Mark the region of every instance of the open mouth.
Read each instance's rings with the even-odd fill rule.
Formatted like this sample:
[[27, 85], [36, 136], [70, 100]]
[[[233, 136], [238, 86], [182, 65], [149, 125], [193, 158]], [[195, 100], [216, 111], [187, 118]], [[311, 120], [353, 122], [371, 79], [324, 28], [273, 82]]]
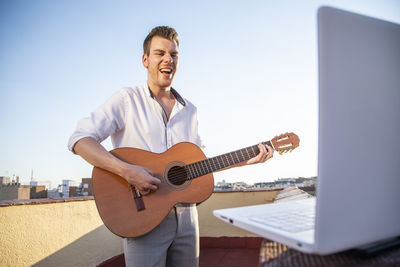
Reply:
[[166, 75], [171, 75], [172, 73], [172, 69], [170, 68], [164, 68], [160, 69], [160, 72]]

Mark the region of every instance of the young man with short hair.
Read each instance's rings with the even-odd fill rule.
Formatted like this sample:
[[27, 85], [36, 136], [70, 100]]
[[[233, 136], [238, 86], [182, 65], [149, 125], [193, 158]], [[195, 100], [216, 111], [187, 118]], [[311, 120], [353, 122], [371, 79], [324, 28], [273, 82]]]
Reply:
[[[145, 39], [143, 46], [142, 64], [147, 70], [147, 85], [119, 89], [111, 98], [92, 113], [90, 117], [80, 120], [75, 131], [70, 138], [68, 147], [71, 151], [79, 155], [92, 165], [109, 171], [118, 175], [137, 188], [143, 196], [152, 191], [156, 191], [161, 182], [159, 178], [153, 176], [151, 171], [143, 167], [130, 164], [120, 160], [107, 151], [100, 143], [110, 136], [114, 147], [133, 147], [157, 153], [164, 152], [176, 144], [182, 142], [191, 142], [201, 147], [201, 141], [198, 133], [197, 110], [195, 106], [172, 88], [172, 83], [178, 68], [179, 50], [179, 44], [178, 35], [172, 27], [162, 26], [153, 29]], [[199, 234], [196, 204], [177, 204], [157, 227], [143, 236], [131, 238], [124, 238], [124, 250], [126, 266], [198, 266], [199, 256]], [[260, 154], [241, 165], [264, 162], [273, 156], [273, 150], [269, 147], [259, 145]]]

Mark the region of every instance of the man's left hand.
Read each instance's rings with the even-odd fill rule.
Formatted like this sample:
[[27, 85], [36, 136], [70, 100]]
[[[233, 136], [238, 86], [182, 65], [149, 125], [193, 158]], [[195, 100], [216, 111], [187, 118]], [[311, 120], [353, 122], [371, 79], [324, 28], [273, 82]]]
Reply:
[[273, 157], [274, 150], [269, 146], [268, 145], [264, 145], [260, 143], [258, 146], [260, 152], [256, 157], [249, 159], [246, 163], [247, 165], [252, 164], [263, 163], [269, 159]]

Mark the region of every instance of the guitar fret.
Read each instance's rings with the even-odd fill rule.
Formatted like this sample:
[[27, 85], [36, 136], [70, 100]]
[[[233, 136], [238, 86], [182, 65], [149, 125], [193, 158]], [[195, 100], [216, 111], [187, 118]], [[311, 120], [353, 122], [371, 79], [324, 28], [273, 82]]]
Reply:
[[260, 149], [258, 149], [258, 146], [252, 146], [251, 148], [253, 151], [254, 156], [253, 157], [257, 156], [258, 154], [259, 152], [260, 154]]
[[208, 165], [207, 160], [203, 160], [205, 161], [202, 161], [205, 172], [204, 175], [208, 173], [210, 173]]
[[224, 168], [223, 159], [222, 157], [218, 157], [217, 160], [218, 160], [218, 164], [220, 167], [220, 169], [223, 169]]
[[241, 155], [241, 161], [245, 161], [246, 159], [246, 157], [244, 155], [242, 150], [239, 150]]
[[204, 162], [202, 161], [200, 162], [199, 163], [199, 164], [201, 168], [201, 176], [205, 175], [206, 174], [206, 170], [204, 164]]
[[230, 165], [234, 165], [234, 163], [235, 163], [233, 158], [232, 153], [229, 153], [228, 155], [229, 157], [228, 158], [230, 159], [229, 163]]
[[211, 158], [211, 159], [213, 163], [213, 167], [214, 165], [213, 171], [215, 171], [219, 169], [217, 163], [218, 163], [215, 157]]
[[201, 175], [199, 176], [203, 176], [205, 174], [205, 170], [202, 164], [202, 162], [199, 162], [199, 164], [201, 172], [200, 171]]
[[200, 172], [201, 176], [203, 176], [205, 172], [204, 168], [203, 163], [202, 161], [199, 162]]
[[203, 161], [203, 165], [205, 168], [205, 173], [203, 174], [207, 174], [211, 172], [209, 167], [209, 163], [207, 158], [206, 160]]
[[215, 172], [217, 170], [215, 166], [214, 161], [211, 157], [210, 159], [210, 168], [211, 172]]
[[195, 162], [197, 163], [193, 163], [195, 164], [193, 165], [195, 169], [196, 175], [196, 177], [202, 176], [200, 174], [200, 172], [197, 165], [199, 163]]
[[230, 154], [227, 154], [229, 161], [229, 165], [234, 165], [234, 160], [232, 154], [233, 153], [228, 153]]
[[224, 160], [222, 156], [220, 157], [219, 158], [219, 163], [221, 167], [222, 170], [225, 166], [224, 163]]
[[211, 173], [215, 171], [216, 170], [213, 165], [213, 160], [212, 159], [208, 159], [209, 166], [210, 170]]
[[231, 153], [230, 154], [230, 155], [232, 159], [232, 163], [233, 165], [237, 163], [237, 161], [236, 161], [234, 156], [234, 152], [233, 152]]
[[224, 154], [224, 155], [226, 159], [226, 162], [224, 159], [224, 166], [223, 164], [224, 168], [228, 166], [229, 166], [229, 159], [228, 159], [226, 154]]
[[210, 161], [211, 162], [213, 167], [212, 168], [213, 173], [216, 169], [217, 170], [216, 166], [215, 165], [214, 158], [211, 158]]
[[197, 173], [198, 177], [201, 176], [201, 169], [199, 163], [200, 162], [196, 162], [195, 166], [196, 166]]
[[241, 152], [243, 159], [242, 161], [246, 160], [246, 158], [243, 153], [243, 149], [240, 149], [242, 150], [238, 150]]
[[188, 165], [184, 166], [183, 166], [185, 171], [187, 175], [187, 179], [190, 180], [191, 178], [190, 170]]
[[236, 163], [242, 162], [241, 161], [237, 153], [239, 152], [237, 151], [235, 152], [234, 153], [237, 159]]
[[216, 159], [220, 169], [224, 168], [223, 161], [223, 157], [222, 156], [218, 156], [217, 158], [216, 156]]
[[224, 154], [226, 160], [225, 163], [225, 167], [229, 166], [230, 165], [228, 155], [226, 154]]
[[224, 168], [223, 161], [223, 157], [222, 156], [218, 156], [217, 158], [216, 156], [217, 162], [218, 164], [220, 169]]
[[193, 163], [189, 165], [191, 170], [192, 170], [193, 176], [193, 177], [197, 177], [196, 171], [194, 167], [194, 164]]
[[203, 172], [203, 170], [202, 170], [200, 162], [197, 162], [196, 164], [198, 172], [198, 175], [200, 176], [204, 175], [202, 174]]
[[257, 155], [254, 149], [254, 146], [251, 147], [252, 151], [253, 155], [252, 153], [252, 158], [256, 156]]
[[199, 172], [197, 166], [196, 167], [197, 162], [190, 164], [190, 168], [191, 168], [193, 174], [193, 178], [201, 176], [199, 174]]
[[248, 156], [248, 159], [252, 158], [251, 157], [248, 150], [249, 149], [245, 149], [246, 152]]
[[218, 166], [218, 169], [222, 169], [220, 163], [219, 165], [219, 161], [218, 158], [213, 158], [215, 159]]
[[[237, 157], [235, 154], [235, 152], [232, 152], [231, 154], [234, 164], [237, 164], [238, 162]], [[234, 155], [235, 156], [236, 156], [236, 159], [235, 159]]]
[[196, 168], [195, 168], [194, 164], [191, 164], [191, 168], [193, 173], [193, 177], [198, 177]]
[[206, 174], [211, 172], [210, 169], [209, 164], [209, 160], [208, 159], [204, 161], [204, 164], [206, 168]]
[[190, 180], [194, 178], [194, 176], [192, 172], [192, 168], [191, 167], [193, 166], [189, 165], [186, 165], [186, 166], [185, 170], [186, 168], [188, 175], [189, 173], [188, 178]]

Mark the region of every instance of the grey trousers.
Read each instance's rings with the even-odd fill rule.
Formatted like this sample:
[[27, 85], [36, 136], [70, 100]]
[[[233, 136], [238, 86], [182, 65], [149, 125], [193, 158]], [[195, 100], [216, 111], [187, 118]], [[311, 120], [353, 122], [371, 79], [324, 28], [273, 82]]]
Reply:
[[199, 263], [199, 234], [197, 209], [195, 205], [190, 205], [180, 204], [173, 208], [160, 225], [147, 234], [139, 237], [123, 239], [123, 244], [126, 266], [131, 267], [197, 267]]

